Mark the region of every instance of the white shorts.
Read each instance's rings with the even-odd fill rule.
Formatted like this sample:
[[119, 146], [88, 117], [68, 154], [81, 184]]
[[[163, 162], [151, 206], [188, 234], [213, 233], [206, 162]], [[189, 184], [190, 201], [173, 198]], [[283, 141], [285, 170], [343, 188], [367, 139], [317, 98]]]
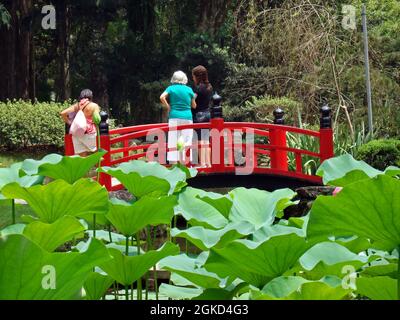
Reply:
[[73, 136], [72, 137], [75, 155], [76, 154], [80, 154], [86, 152], [96, 152], [97, 150], [97, 142], [96, 137], [97, 139], [97, 134], [86, 134], [81, 137]]
[[[176, 130], [173, 129], [180, 125], [192, 124], [194, 122], [190, 120], [180, 119], [169, 119], [169, 124], [168, 141], [168, 148], [177, 148], [177, 143], [181, 136], [184, 142], [185, 146], [192, 146], [193, 130], [194, 129]], [[179, 161], [186, 160], [182, 152], [176, 151], [168, 151], [167, 160], [175, 162]], [[192, 159], [192, 152], [190, 152], [190, 162]]]

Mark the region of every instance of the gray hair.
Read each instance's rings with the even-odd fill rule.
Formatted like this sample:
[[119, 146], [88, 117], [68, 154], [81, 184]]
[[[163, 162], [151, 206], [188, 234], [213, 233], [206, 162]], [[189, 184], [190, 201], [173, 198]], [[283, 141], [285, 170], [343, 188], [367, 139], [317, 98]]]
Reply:
[[173, 75], [171, 79], [171, 83], [174, 84], [182, 84], [186, 85], [188, 83], [188, 79], [185, 73], [181, 71], [176, 71]]

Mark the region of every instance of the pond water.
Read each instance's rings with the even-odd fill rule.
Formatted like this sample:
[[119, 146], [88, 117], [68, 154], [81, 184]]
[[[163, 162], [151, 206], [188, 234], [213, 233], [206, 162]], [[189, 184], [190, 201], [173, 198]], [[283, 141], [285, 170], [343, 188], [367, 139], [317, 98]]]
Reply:
[[19, 162], [23, 161], [26, 159], [32, 159], [39, 160], [48, 154], [53, 153], [60, 153], [60, 150], [56, 149], [47, 149], [39, 148], [33, 149], [19, 151], [9, 151], [4, 149], [0, 149], [0, 168], [8, 167], [13, 164]]

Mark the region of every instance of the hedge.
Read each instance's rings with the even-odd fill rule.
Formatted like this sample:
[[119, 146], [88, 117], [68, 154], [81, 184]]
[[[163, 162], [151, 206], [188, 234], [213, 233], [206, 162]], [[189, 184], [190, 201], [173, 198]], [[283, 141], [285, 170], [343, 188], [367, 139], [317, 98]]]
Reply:
[[9, 149], [16, 149], [39, 145], [44, 146], [50, 146], [63, 147], [63, 141], [65, 126], [59, 115], [60, 111], [68, 107], [71, 103], [42, 103], [36, 102], [32, 104], [31, 102], [19, 100], [0, 102], [0, 145]]
[[389, 166], [400, 166], [400, 140], [389, 139], [387, 140], [373, 140], [366, 144], [361, 146], [358, 151], [357, 158], [366, 162], [373, 167], [378, 169], [383, 170]]

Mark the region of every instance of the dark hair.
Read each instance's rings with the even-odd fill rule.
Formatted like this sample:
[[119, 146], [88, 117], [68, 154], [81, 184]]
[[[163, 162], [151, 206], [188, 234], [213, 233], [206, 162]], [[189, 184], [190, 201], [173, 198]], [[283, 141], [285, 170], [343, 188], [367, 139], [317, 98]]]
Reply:
[[209, 81], [208, 76], [208, 72], [206, 68], [204, 66], [200, 65], [199, 65], [192, 70], [192, 73], [195, 77], [199, 84], [204, 84], [207, 88], [207, 90], [212, 91], [212, 86]]
[[79, 98], [79, 100], [86, 99], [90, 100], [91, 102], [93, 99], [93, 92], [89, 89], [85, 89], [81, 91]]

